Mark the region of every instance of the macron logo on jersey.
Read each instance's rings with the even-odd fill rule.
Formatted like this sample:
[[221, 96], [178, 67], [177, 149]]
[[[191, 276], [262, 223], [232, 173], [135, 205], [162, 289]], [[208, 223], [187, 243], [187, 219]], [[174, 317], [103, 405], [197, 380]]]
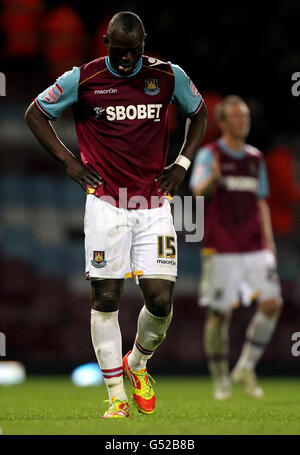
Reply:
[[105, 109], [98, 107], [94, 108], [96, 114], [96, 118], [99, 118], [101, 114], [105, 111], [106, 115], [106, 119], [109, 121], [120, 121], [128, 119], [129, 120], [135, 120], [152, 119], [156, 122], [160, 121], [160, 112], [163, 104], [139, 104], [137, 105], [129, 105], [125, 107], [121, 105], [113, 106], [109, 106]]
[[98, 95], [105, 94], [115, 94], [119, 91], [117, 89], [109, 88], [110, 89], [94, 90], [94, 94], [100, 94]]

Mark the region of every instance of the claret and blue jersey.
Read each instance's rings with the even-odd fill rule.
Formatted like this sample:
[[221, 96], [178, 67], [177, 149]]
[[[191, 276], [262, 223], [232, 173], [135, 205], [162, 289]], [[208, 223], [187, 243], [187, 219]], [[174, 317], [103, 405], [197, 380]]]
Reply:
[[113, 197], [118, 206], [119, 188], [126, 188], [128, 199], [133, 196], [143, 196], [150, 203], [151, 196], [158, 195], [159, 183], [153, 181], [164, 169], [168, 152], [168, 105], [174, 103], [185, 116], [193, 116], [199, 112], [203, 103], [203, 99], [191, 80], [179, 66], [143, 55], [133, 73], [127, 76], [121, 76], [111, 66], [108, 57], [102, 57], [80, 67], [75, 67], [58, 78], [54, 85], [42, 92], [35, 100], [37, 106], [51, 121], [59, 118], [63, 111], [69, 107], [73, 107], [77, 135], [82, 161], [101, 175], [104, 183], [93, 192], [97, 196], [108, 195]]
[[266, 168], [262, 152], [246, 143], [242, 151], [236, 152], [230, 149], [221, 138], [220, 139], [201, 148], [195, 158], [189, 186], [193, 190], [199, 185], [207, 180], [212, 171], [212, 164], [214, 160], [218, 160], [220, 167], [221, 177], [211, 197], [205, 198], [205, 225], [203, 243], [203, 247], [215, 250], [220, 253], [237, 253], [262, 250], [266, 247], [262, 227], [261, 213], [258, 208], [257, 200], [267, 198], [269, 194], [268, 181]]
[[[258, 173], [253, 172], [254, 170], [254, 165], [252, 165], [252, 177], [255, 179], [254, 186], [256, 190], [256, 194], [258, 198], [267, 198], [269, 195], [269, 191], [268, 180], [265, 162], [262, 158], [262, 154], [258, 150], [253, 147], [246, 145], [244, 149], [237, 153], [229, 148], [221, 138], [217, 142], [222, 152], [229, 157], [231, 157], [233, 161], [231, 165], [227, 164], [227, 170], [232, 171], [236, 171], [237, 169], [234, 163], [235, 161], [244, 160], [250, 157], [255, 160], [255, 156], [257, 157], [258, 163], [257, 167]], [[201, 148], [198, 152], [194, 160], [193, 167], [193, 172], [190, 181], [190, 188], [192, 189], [207, 179], [211, 172], [213, 162], [215, 158], [211, 145], [208, 145]], [[251, 170], [251, 165], [249, 165], [249, 170]], [[226, 171], [226, 164], [225, 169]]]

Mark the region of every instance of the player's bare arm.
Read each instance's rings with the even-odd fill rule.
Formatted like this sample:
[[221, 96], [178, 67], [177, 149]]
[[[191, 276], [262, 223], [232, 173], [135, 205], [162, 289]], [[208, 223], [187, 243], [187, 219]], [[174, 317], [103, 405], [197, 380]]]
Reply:
[[220, 165], [218, 159], [215, 159], [212, 163], [211, 168], [211, 172], [209, 176], [202, 182], [197, 185], [193, 188], [193, 195], [196, 196], [208, 196], [208, 197], [214, 192], [221, 177]]
[[186, 123], [185, 138], [180, 154], [176, 161], [178, 161], [167, 167], [162, 175], [157, 178], [156, 181], [161, 181], [159, 190], [172, 195], [176, 194], [180, 185], [184, 179], [188, 167], [180, 163], [180, 158], [186, 158], [187, 163], [192, 161], [202, 142], [205, 133], [207, 120], [207, 110], [205, 104], [203, 103], [201, 110], [195, 115], [187, 119]]
[[193, 195], [196, 196], [208, 196], [208, 197], [213, 193], [216, 188], [217, 184], [221, 176], [219, 163], [216, 159], [212, 164], [212, 167], [211, 172], [208, 178], [202, 182], [197, 185], [193, 190]]
[[261, 215], [263, 232], [267, 246], [273, 253], [276, 257], [276, 248], [273, 235], [273, 231], [272, 227], [269, 207], [266, 199], [262, 198], [260, 198], [257, 202]]
[[61, 141], [58, 137], [53, 127], [50, 122], [39, 110], [33, 102], [28, 108], [25, 114], [26, 122], [33, 133], [42, 146], [64, 165], [69, 176], [83, 187], [82, 188], [86, 191], [87, 184], [95, 188], [101, 184], [101, 178], [97, 173], [86, 168], [81, 161], [76, 158]]

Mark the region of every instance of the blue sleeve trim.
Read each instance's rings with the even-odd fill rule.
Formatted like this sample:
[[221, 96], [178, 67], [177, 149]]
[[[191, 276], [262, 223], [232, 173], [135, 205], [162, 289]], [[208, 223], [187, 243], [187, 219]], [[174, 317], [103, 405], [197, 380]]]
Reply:
[[259, 168], [259, 183], [258, 187], [257, 196], [259, 198], [265, 198], [269, 197], [269, 188], [267, 172], [266, 165], [264, 161], [260, 161]]
[[211, 173], [212, 168], [212, 164], [214, 160], [214, 156], [212, 152], [209, 148], [204, 147], [199, 150], [194, 160], [192, 172], [189, 184], [190, 189], [193, 190], [197, 186], [208, 178]]
[[51, 120], [56, 120], [56, 118], [51, 116], [43, 107], [40, 103], [37, 97], [34, 101], [39, 110]]
[[200, 102], [197, 108], [194, 112], [190, 113], [189, 116], [191, 116], [195, 115], [200, 111], [202, 106], [204, 102], [205, 101], [201, 98]]
[[182, 68], [169, 62], [170, 65], [174, 73], [175, 80], [175, 84], [173, 94], [171, 100], [171, 104], [175, 104], [181, 111], [184, 114], [188, 116], [195, 115], [202, 108], [203, 100], [201, 95], [189, 77], [185, 73]]
[[47, 116], [52, 120], [55, 120], [61, 116], [62, 112], [70, 106], [78, 101], [78, 86], [80, 78], [80, 68], [74, 66], [73, 69], [64, 73], [63, 75], [59, 77], [53, 85], [49, 87], [40, 94], [38, 96], [35, 100], [37, 107]]

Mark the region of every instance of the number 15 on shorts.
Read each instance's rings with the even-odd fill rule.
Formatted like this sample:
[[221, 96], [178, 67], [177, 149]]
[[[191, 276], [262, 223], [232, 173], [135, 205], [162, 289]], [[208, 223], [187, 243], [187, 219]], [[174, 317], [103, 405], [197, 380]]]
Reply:
[[158, 258], [168, 258], [173, 259], [176, 255], [176, 249], [174, 244], [175, 240], [175, 238], [171, 236], [158, 236], [157, 238], [158, 254]]

